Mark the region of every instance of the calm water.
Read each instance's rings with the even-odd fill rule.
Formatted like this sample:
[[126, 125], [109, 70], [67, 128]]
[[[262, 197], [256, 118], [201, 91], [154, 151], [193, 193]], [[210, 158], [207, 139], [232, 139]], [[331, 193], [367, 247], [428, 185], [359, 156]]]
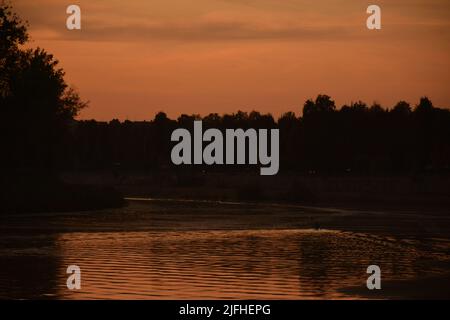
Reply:
[[[407, 280], [423, 276], [438, 275], [446, 271], [450, 241], [444, 237], [425, 239], [403, 235], [399, 236], [379, 235], [357, 231], [344, 231], [326, 228], [319, 230], [308, 228], [309, 224], [327, 223], [322, 217], [341, 217], [352, 216], [350, 212], [289, 207], [265, 207], [216, 204], [132, 203], [127, 209], [42, 216], [33, 215], [17, 218], [3, 218], [0, 239], [0, 298], [125, 299], [244, 299], [359, 298], [344, 294], [346, 287], [365, 286], [367, 265], [376, 264], [382, 268], [383, 280], [398, 279]], [[71, 291], [66, 288], [66, 267], [73, 264], [81, 268], [81, 291]]]

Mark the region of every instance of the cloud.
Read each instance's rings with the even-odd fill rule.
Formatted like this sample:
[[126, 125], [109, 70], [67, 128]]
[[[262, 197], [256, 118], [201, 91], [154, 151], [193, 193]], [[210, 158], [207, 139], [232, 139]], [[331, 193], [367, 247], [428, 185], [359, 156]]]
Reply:
[[308, 20], [302, 19], [298, 11], [293, 13], [284, 11], [275, 13], [263, 10], [238, 10], [234, 8], [220, 9], [213, 6], [201, 13], [191, 14], [184, 13], [173, 16], [165, 16], [151, 15], [152, 10], [148, 10], [148, 15], [142, 14], [136, 6], [127, 8], [123, 10], [112, 1], [110, 6], [94, 2], [82, 4], [82, 31], [68, 31], [65, 27], [66, 14], [64, 5], [54, 0], [45, 0], [38, 3], [32, 1], [18, 0], [16, 7], [20, 14], [29, 21], [32, 34], [39, 35], [39, 39], [52, 39], [59, 40], [64, 39], [90, 41], [150, 41], [154, 40], [207, 42], [219, 41], [254, 40], [290, 40], [294, 41], [311, 40], [331, 40], [350, 36], [355, 33], [348, 26], [325, 24], [311, 24]]
[[[164, 21], [141, 24], [132, 23], [124, 25], [115, 25], [87, 24], [83, 31], [72, 35], [84, 40], [148, 41], [157, 40], [184, 41], [225, 41], [248, 40], [293, 40], [297, 41], [306, 40], [321, 40], [326, 39], [330, 40], [345, 37], [351, 36], [352, 32], [349, 28], [338, 26], [321, 27], [317, 26], [287, 25], [275, 25], [238, 20], [224, 20], [220, 21], [202, 20], [200, 21], [174, 21], [170, 22]], [[66, 37], [68, 33], [64, 32], [59, 35]]]
[[[315, 3], [305, 0], [288, 0], [281, 2], [273, 0], [199, 0], [194, 4], [179, 0], [151, 1], [135, 0], [126, 5], [116, 0], [110, 0], [106, 2], [79, 0], [82, 11], [82, 31], [68, 31], [65, 26], [66, 15], [65, 10], [66, 5], [57, 0], [43, 0], [38, 2], [29, 0], [16, 0], [15, 6], [20, 14], [30, 22], [30, 29], [37, 40], [62, 40], [136, 42], [167, 41], [196, 42], [259, 41], [269, 40], [282, 41], [336, 41], [360, 39], [364, 37], [365, 15], [364, 5], [355, 0], [350, 0], [343, 3], [339, 0], [329, 0]], [[442, 19], [440, 12], [449, 12], [441, 9], [450, 7], [444, 0], [429, 0], [433, 5], [427, 6], [428, 2], [423, 0], [399, 0], [395, 4], [390, 1], [380, 0], [383, 10], [383, 23], [387, 26], [391, 25], [396, 37], [401, 34], [408, 36], [417, 25], [420, 33], [435, 32], [438, 28], [448, 36], [448, 20]], [[424, 14], [423, 19], [417, 19], [417, 14]]]

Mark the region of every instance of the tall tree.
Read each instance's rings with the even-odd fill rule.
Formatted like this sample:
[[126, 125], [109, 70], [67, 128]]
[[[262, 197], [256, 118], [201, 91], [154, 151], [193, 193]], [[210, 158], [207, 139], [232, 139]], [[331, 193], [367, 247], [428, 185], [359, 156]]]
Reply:
[[10, 6], [3, 2], [0, 6], [0, 85], [0, 111], [2, 144], [5, 149], [4, 165], [8, 167], [49, 169], [53, 168], [57, 151], [63, 137], [70, 122], [86, 104], [80, 98], [76, 91], [67, 84], [64, 79], [65, 73], [58, 65], [58, 61], [52, 56], [42, 49], [22, 49], [21, 45], [25, 44], [28, 38], [26, 25], [12, 10]]

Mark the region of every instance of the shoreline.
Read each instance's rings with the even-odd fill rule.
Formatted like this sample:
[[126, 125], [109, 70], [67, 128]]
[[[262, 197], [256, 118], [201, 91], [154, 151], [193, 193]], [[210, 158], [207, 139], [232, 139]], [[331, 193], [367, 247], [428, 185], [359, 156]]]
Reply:
[[418, 206], [407, 201], [399, 203], [392, 204], [374, 201], [373, 202], [361, 201], [328, 201], [306, 202], [299, 201], [271, 199], [254, 201], [250, 200], [228, 199], [223, 200], [219, 198], [198, 195], [195, 197], [188, 197], [174, 193], [167, 193], [168, 197], [140, 195], [124, 195], [124, 200], [129, 201], [177, 202], [184, 203], [205, 203], [231, 205], [283, 206], [283, 207], [306, 208], [314, 209], [333, 210], [369, 211], [393, 211], [398, 213], [405, 212], [405, 213], [422, 211], [435, 215], [448, 215], [448, 207], [443, 204], [439, 203], [434, 206], [428, 206], [425, 204]]
[[115, 175], [106, 170], [75, 172], [66, 172], [61, 175], [61, 179], [69, 183], [82, 184], [88, 184], [114, 187], [126, 197], [131, 198], [156, 198], [163, 199], [263, 203], [279, 203], [318, 207], [327, 207], [353, 209], [409, 211], [416, 210], [446, 214], [450, 205], [450, 175], [402, 175], [396, 176], [380, 175], [311, 175], [296, 173], [281, 173], [276, 176], [262, 177], [252, 172], [214, 172], [194, 171], [182, 172], [169, 168], [158, 171], [124, 171]]
[[0, 209], [0, 216], [5, 215], [18, 215], [30, 213], [46, 213], [88, 211], [95, 210], [117, 208], [124, 206], [126, 203], [121, 193], [113, 187], [104, 185], [78, 184], [64, 182], [54, 178], [47, 178], [31, 179], [27, 177], [19, 177], [2, 183], [0, 190], [0, 202], [2, 205]]

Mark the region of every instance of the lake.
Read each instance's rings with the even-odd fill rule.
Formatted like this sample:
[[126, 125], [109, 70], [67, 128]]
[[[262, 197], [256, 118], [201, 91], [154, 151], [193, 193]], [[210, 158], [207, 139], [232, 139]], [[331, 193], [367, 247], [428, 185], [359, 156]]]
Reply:
[[[266, 205], [193, 201], [143, 201], [134, 199], [127, 208], [74, 213], [46, 214], [33, 214], [1, 217], [0, 238], [0, 298], [13, 299], [357, 299], [370, 297], [370, 292], [366, 289], [367, 267], [374, 264], [380, 266], [382, 273], [382, 282], [388, 290], [389, 284], [398, 280], [410, 284], [421, 280], [417, 291], [393, 295], [389, 290], [378, 298], [412, 298], [423, 290], [423, 279], [446, 277], [450, 259], [450, 242], [447, 229], [448, 217], [441, 215], [432, 216], [415, 212], [390, 213], [281, 205]], [[81, 290], [69, 290], [66, 285], [68, 265], [78, 265], [81, 269]]]

